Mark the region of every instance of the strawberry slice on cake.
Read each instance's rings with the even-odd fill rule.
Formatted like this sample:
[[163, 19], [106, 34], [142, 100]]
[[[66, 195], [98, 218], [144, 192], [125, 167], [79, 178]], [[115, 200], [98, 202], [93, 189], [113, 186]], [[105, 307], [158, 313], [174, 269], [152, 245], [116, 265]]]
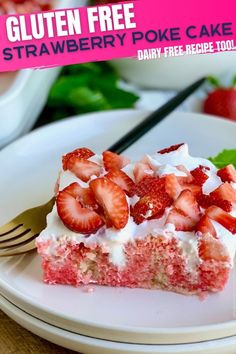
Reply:
[[99, 156], [87, 148], [79, 148], [63, 156], [62, 167], [57, 184], [56, 200], [54, 208], [47, 218], [47, 226], [37, 238], [37, 248], [41, 257], [45, 283], [52, 284], [65, 284], [76, 285], [92, 283], [101, 285], [137, 288], [160, 289], [186, 294], [200, 294], [220, 291], [224, 289], [231, 269], [236, 248], [236, 189], [235, 185], [236, 173], [234, 166], [230, 165], [219, 170], [207, 159], [190, 157], [187, 144], [179, 144], [161, 150], [152, 155], [146, 155], [136, 162], [132, 162], [127, 158], [108, 151]]

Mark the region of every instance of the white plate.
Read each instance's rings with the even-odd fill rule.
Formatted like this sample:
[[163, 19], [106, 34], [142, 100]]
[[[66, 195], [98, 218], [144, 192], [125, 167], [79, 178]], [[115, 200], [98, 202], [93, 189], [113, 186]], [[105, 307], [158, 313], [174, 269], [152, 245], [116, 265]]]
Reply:
[[229, 338], [192, 344], [164, 345], [142, 345], [108, 341], [79, 335], [48, 324], [34, 317], [15, 306], [4, 297], [0, 296], [0, 307], [6, 314], [28, 330], [41, 337], [56, 344], [81, 353], [88, 354], [95, 354], [99, 353], [108, 354], [146, 354], [150, 353], [155, 354], [206, 354], [235, 354], [236, 338], [235, 336]]
[[[42, 283], [39, 257], [35, 255], [28, 255], [22, 258], [14, 258], [0, 261], [0, 292], [12, 302], [31, 314], [56, 326], [85, 335], [95, 336], [99, 338], [134, 343], [161, 344], [187, 343], [220, 338], [236, 334], [235, 307], [236, 276], [233, 274], [224, 292], [210, 296], [203, 302], [196, 297], [190, 297], [162, 291], [101, 287], [97, 287], [94, 293], [85, 293], [83, 289], [66, 286], [49, 286]], [[0, 225], [24, 209], [47, 200], [53, 194], [53, 186], [56, 179], [61, 154], [79, 146], [87, 146], [98, 151], [102, 151], [144, 117], [146, 113], [132, 110], [90, 114], [45, 127], [21, 139], [0, 152], [0, 165], [5, 174], [1, 176], [0, 187]], [[189, 143], [194, 154], [207, 156], [215, 154], [224, 148], [235, 148], [236, 124], [223, 120], [196, 114], [175, 113], [160, 124], [127, 151], [128, 156], [136, 158], [146, 152], [151, 152], [174, 143], [185, 141]]]

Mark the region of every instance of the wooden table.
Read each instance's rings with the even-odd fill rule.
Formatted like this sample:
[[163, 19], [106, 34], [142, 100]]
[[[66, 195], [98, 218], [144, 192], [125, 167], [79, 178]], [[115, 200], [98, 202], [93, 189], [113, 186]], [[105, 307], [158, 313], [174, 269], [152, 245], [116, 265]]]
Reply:
[[1, 311], [0, 312], [0, 353], [5, 354], [75, 354], [75, 351], [68, 350], [53, 344], [31, 333], [25, 329], [20, 326], [12, 320]]

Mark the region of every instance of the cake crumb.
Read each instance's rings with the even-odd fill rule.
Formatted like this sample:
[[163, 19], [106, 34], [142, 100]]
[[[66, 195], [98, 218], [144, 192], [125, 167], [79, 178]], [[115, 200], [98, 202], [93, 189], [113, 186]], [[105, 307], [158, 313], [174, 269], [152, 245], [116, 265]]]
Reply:
[[198, 296], [199, 300], [202, 301], [206, 300], [207, 299], [209, 294], [206, 292], [201, 292]]
[[88, 293], [93, 293], [95, 290], [94, 286], [86, 286], [84, 287], [83, 288], [83, 292]]

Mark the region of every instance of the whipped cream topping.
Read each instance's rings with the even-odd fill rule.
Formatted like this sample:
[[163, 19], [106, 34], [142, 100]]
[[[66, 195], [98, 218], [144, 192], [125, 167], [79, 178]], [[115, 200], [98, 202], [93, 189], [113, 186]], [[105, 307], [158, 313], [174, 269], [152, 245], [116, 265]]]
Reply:
[[[149, 235], [156, 237], [163, 236], [167, 238], [177, 238], [179, 247], [181, 248], [189, 270], [193, 272], [200, 260], [198, 254], [198, 240], [195, 232], [190, 232], [176, 231], [174, 225], [170, 224], [166, 224], [167, 215], [169, 210], [167, 208], [162, 218], [145, 221], [138, 226], [130, 215], [128, 222], [124, 228], [120, 230], [114, 228], [108, 228], [104, 226], [95, 233], [90, 235], [86, 235], [70, 231], [62, 222], [58, 215], [56, 205], [52, 211], [47, 218], [47, 225], [46, 229], [42, 231], [39, 237], [39, 241], [53, 240], [52, 244], [48, 251], [52, 255], [55, 250], [55, 244], [59, 243], [65, 240], [75, 243], [83, 243], [85, 246], [100, 245], [102, 249], [109, 253], [109, 258], [112, 263], [119, 267], [125, 266], [125, 258], [124, 247], [129, 242], [133, 242], [138, 239], [143, 239]], [[186, 174], [175, 167], [182, 165], [189, 171], [194, 169], [201, 165], [210, 168], [204, 172], [210, 177], [203, 185], [203, 192], [207, 194], [216, 189], [222, 182], [216, 173], [217, 169], [209, 160], [201, 158], [196, 158], [189, 155], [187, 144], [183, 144], [178, 150], [165, 154], [146, 155], [145, 157], [149, 162], [155, 172], [154, 173], [159, 176], [170, 174], [174, 174], [177, 176], [186, 176]], [[216, 222], [214, 224], [218, 237], [225, 246], [231, 258], [232, 265], [236, 250], [236, 236], [232, 234], [225, 228]], [[59, 177], [59, 190], [63, 190], [67, 186], [74, 182], [78, 182], [83, 188], [88, 187], [88, 183], [84, 183], [72, 173], [68, 171], [61, 171]], [[134, 180], [133, 169], [135, 164], [129, 164], [122, 170]], [[102, 165], [102, 158], [96, 154], [88, 160]], [[127, 199], [129, 205], [134, 205], [139, 198], [136, 196]], [[230, 214], [236, 216], [236, 207]], [[106, 173], [105, 168], [101, 175], [102, 176]], [[236, 184], [231, 185], [236, 189]]]
[[193, 170], [200, 165], [208, 167], [211, 170], [206, 170], [205, 172], [210, 178], [204, 183], [203, 187], [203, 191], [206, 195], [210, 193], [222, 184], [221, 180], [216, 174], [217, 168], [208, 160], [203, 158], [199, 158], [193, 157], [189, 155], [188, 144], [183, 144], [185, 145], [180, 146], [178, 150], [165, 154], [161, 154], [157, 153], [151, 156], [146, 155], [152, 167], [156, 170], [158, 175], [161, 176], [169, 174], [174, 174], [177, 176], [187, 176], [183, 172], [177, 169], [176, 166], [183, 166], [189, 171]]

